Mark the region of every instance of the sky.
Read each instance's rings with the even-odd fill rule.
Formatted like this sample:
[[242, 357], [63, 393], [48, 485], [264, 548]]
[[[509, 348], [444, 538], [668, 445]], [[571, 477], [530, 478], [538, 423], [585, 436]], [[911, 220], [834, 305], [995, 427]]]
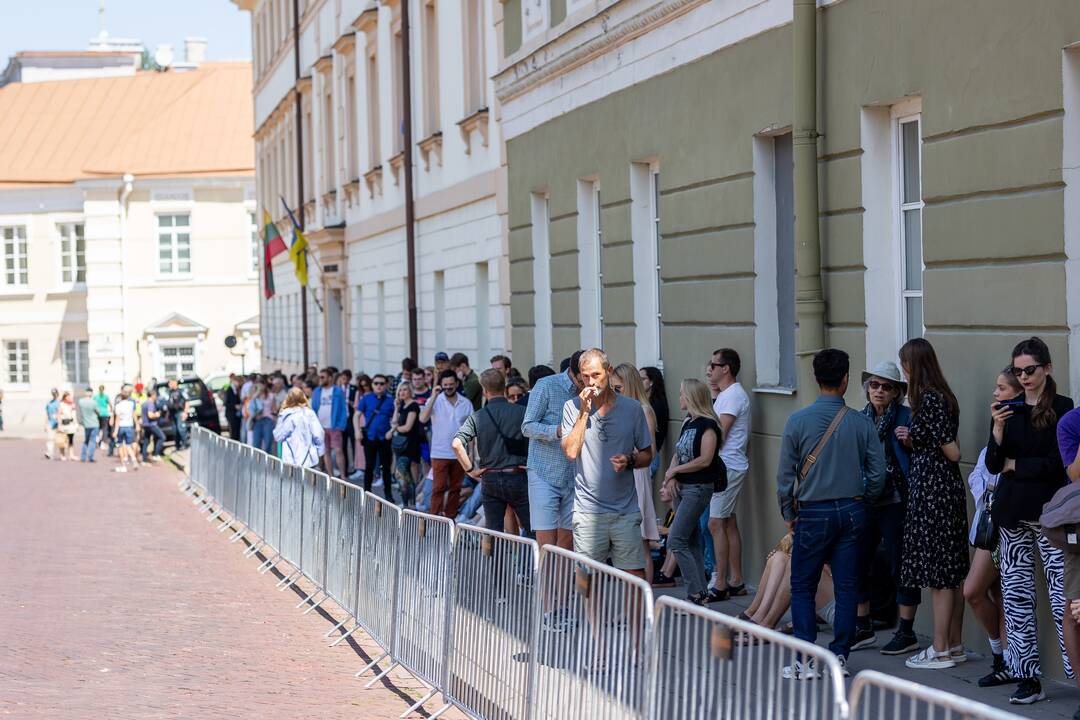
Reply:
[[[152, 53], [159, 44], [171, 43], [177, 60], [183, 60], [183, 40], [190, 35], [208, 39], [207, 60], [245, 60], [251, 57], [249, 13], [241, 11], [229, 0], [105, 0], [105, 27], [111, 37], [138, 38]], [[99, 35], [99, 0], [0, 0], [0, 71], [15, 52], [23, 50], [86, 50], [90, 39]]]

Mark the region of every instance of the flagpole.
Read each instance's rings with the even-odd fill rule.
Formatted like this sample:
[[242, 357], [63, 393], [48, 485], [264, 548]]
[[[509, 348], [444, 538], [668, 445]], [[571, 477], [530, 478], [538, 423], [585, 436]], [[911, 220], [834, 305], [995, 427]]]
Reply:
[[[303, 170], [304, 166], [302, 108], [300, 85], [301, 72], [300, 67], [300, 31], [299, 0], [293, 0], [293, 35], [295, 78], [296, 126], [297, 161], [298, 207], [298, 223], [302, 232], [305, 226], [304, 206], [305, 202]], [[307, 288], [306, 283], [300, 289], [301, 309], [302, 349], [303, 369], [305, 373], [309, 366]]]

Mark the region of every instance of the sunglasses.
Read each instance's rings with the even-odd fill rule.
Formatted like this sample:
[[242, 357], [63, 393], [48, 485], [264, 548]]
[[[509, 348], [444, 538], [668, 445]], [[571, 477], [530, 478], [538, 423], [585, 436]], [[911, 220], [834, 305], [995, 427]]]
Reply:
[[515, 400], [515, 401], [523, 397], [525, 393], [509, 393], [507, 397], [511, 400]]
[[713, 370], [718, 368], [725, 367], [729, 364], [725, 363], [721, 363], [709, 362], [706, 367], [710, 370]]
[[385, 382], [381, 381], [376, 381], [371, 384], [375, 387], [379, 387], [384, 386], [387, 384]]
[[891, 383], [875, 381], [870, 381], [868, 385], [870, 389], [875, 390], [882, 390], [888, 392], [892, 391], [897, 387]]
[[1034, 364], [1022, 368], [1014, 366], [1010, 368], [1012, 375], [1019, 378], [1024, 375], [1030, 376], [1034, 374], [1036, 370], [1045, 366], [1045, 364]]

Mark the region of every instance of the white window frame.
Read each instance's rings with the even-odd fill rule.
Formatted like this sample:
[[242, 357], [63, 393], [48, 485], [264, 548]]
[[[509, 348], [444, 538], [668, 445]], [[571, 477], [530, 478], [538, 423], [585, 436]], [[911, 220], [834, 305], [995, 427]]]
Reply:
[[249, 207], [245, 210], [249, 216], [249, 230], [251, 235], [252, 251], [252, 264], [249, 275], [253, 276], [259, 276], [261, 263], [263, 258], [262, 248], [261, 233], [256, 209]]
[[[158, 276], [164, 278], [189, 278], [192, 273], [192, 226], [191, 221], [192, 213], [188, 210], [155, 212], [155, 227], [157, 238], [157, 264]], [[188, 255], [187, 259], [188, 269], [184, 271], [179, 269], [181, 259], [179, 252], [179, 234], [174, 230], [178, 227], [184, 227], [176, 224], [176, 218], [187, 215], [187, 241]], [[167, 235], [169, 239], [169, 270], [163, 270], [161, 264], [163, 259], [161, 255], [163, 235]], [[173, 217], [172, 225], [167, 226], [161, 226], [162, 217]], [[162, 232], [168, 230], [167, 234]]]
[[[74, 221], [57, 223], [60, 275], [61, 284], [65, 287], [84, 287], [86, 270], [85, 251], [85, 225], [83, 221]], [[78, 252], [78, 243], [81, 239], [83, 246], [83, 252]], [[78, 278], [80, 269], [83, 276], [82, 280]], [[65, 242], [69, 243], [67, 251], [64, 248]], [[79, 264], [80, 254], [83, 262]], [[69, 278], [65, 278], [65, 274], [70, 274]]]
[[655, 330], [657, 367], [663, 368], [663, 345], [662, 341], [663, 321], [663, 315], [661, 291], [661, 247], [662, 233], [660, 227], [660, 172], [659, 167], [656, 163], [652, 163], [649, 168], [650, 186], [650, 215], [652, 260], [654, 277], [653, 282], [653, 305], [655, 313]]
[[[158, 346], [158, 372], [161, 379], [168, 379], [175, 378], [179, 380], [185, 376], [182, 367], [180, 350], [191, 348], [192, 369], [190, 375], [198, 374], [197, 362], [198, 346], [196, 340], [185, 341], [161, 342]], [[166, 368], [170, 362], [165, 358], [168, 350], [176, 350], [176, 358], [177, 374], [170, 374]]]
[[[65, 381], [73, 386], [89, 384], [89, 364], [88, 341], [83, 339], [74, 340], [62, 340], [61, 345], [61, 358]], [[68, 346], [72, 346], [75, 362], [74, 373], [68, 362]], [[86, 359], [85, 366], [81, 363], [80, 354]]]
[[484, 0], [462, 0], [464, 51], [463, 65], [465, 73], [464, 81], [465, 101], [465, 115], [469, 116], [488, 106], [487, 93], [485, 31], [485, 15]]
[[[12, 224], [0, 227], [0, 255], [3, 259], [2, 276], [4, 286], [10, 288], [29, 288], [28, 251], [29, 246], [27, 228], [26, 224]], [[12, 267], [8, 268], [10, 259]]]
[[[30, 366], [29, 343], [28, 339], [5, 339], [3, 345], [4, 359], [4, 375], [6, 379], [8, 388], [21, 389], [28, 389], [30, 385]], [[16, 356], [12, 358], [13, 351]]]
[[658, 193], [659, 167], [654, 159], [630, 163], [631, 228], [634, 288], [635, 352], [636, 363], [639, 367], [653, 365], [663, 370], [663, 355], [661, 343], [662, 315], [660, 300], [661, 289], [659, 244], [662, 238], [659, 232]]
[[[894, 235], [897, 239], [896, 248], [896, 277], [899, 293], [896, 311], [897, 335], [900, 345], [911, 339], [908, 334], [907, 300], [918, 298], [923, 311], [922, 331], [918, 337], [925, 335], [925, 311], [923, 275], [925, 271], [924, 259], [919, 269], [921, 289], [913, 290], [907, 288], [907, 239], [904, 221], [904, 212], [915, 210], [919, 211], [920, 239], [919, 257], [923, 259], [922, 222], [924, 203], [922, 197], [922, 154], [921, 107], [916, 108], [907, 102], [893, 107], [891, 128], [893, 137], [894, 169], [895, 174], [894, 189]], [[919, 169], [918, 188], [918, 200], [910, 202], [904, 202], [904, 155], [902, 125], [915, 121], [918, 138], [918, 165]]]
[[603, 346], [604, 309], [603, 302], [603, 252], [601, 210], [601, 190], [599, 182], [594, 178], [578, 179], [577, 187], [578, 213], [577, 231], [578, 249], [580, 346], [586, 348]]

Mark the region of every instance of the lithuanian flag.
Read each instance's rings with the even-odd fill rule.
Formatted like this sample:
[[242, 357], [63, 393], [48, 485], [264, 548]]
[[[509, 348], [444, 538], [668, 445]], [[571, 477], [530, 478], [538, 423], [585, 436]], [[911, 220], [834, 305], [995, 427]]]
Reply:
[[263, 234], [264, 250], [264, 294], [267, 299], [272, 298], [275, 293], [272, 265], [272, 258], [287, 250], [283, 239], [268, 212], [264, 210], [263, 216], [264, 224]]
[[288, 250], [289, 255], [293, 262], [296, 276], [301, 286], [306, 286], [308, 281], [307, 268], [307, 242], [299, 225], [293, 213], [285, 202], [284, 198], [280, 198], [289, 216], [293, 226], [293, 233], [292, 242]]

